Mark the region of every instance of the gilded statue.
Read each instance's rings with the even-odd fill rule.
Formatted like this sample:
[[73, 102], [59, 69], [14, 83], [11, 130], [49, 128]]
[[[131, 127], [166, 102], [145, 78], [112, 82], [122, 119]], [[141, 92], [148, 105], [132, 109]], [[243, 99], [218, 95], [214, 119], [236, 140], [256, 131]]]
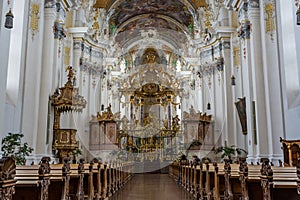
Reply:
[[168, 123], [168, 119], [166, 119], [168, 118], [164, 119], [163, 124], [165, 129], [168, 129], [168, 125], [169, 127]]
[[180, 120], [178, 115], [176, 115], [176, 116], [172, 118], [172, 129], [174, 130], [178, 130], [179, 128], [179, 122]]
[[152, 54], [150, 54], [146, 56], [147, 62], [148, 63], [154, 63], [155, 61], [156, 56]]
[[150, 125], [151, 119], [149, 115], [145, 117], [144, 118], [144, 126], [146, 126]]

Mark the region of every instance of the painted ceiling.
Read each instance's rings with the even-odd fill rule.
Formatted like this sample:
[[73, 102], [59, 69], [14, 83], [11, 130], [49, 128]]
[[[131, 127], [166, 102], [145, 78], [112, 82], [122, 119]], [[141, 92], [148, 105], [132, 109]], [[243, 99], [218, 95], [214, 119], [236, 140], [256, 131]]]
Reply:
[[182, 2], [174, 0], [173, 1], [167, 0], [128, 0], [124, 1], [118, 5], [114, 13], [110, 18], [111, 22], [115, 24], [115, 26], [119, 26], [131, 18], [145, 14], [158, 14], [165, 15], [176, 20], [181, 24], [188, 26], [193, 22], [191, 13], [189, 12], [187, 8]]
[[174, 23], [170, 23], [168, 20], [158, 16], [159, 15], [154, 14], [150, 14], [144, 17], [140, 18], [139, 18], [130, 22], [120, 29], [119, 32], [128, 31], [136, 29], [145, 30], [156, 28], [156, 29], [160, 28], [161, 29], [170, 29], [176, 31], [180, 31], [180, 30], [179, 26]]
[[[122, 0], [96, 0], [95, 6], [94, 7], [98, 8], [102, 8], [109, 9], [111, 5], [116, 4], [114, 3]], [[187, 3], [191, 2], [193, 4], [191, 5], [197, 9], [199, 7], [203, 7], [207, 6], [206, 0], [184, 0], [182, 1]]]
[[193, 38], [194, 32], [194, 25], [197, 19], [197, 7], [207, 7], [206, 0], [97, 0], [93, 8], [104, 8], [107, 12], [108, 17], [106, 20], [109, 24], [109, 32], [117, 46], [122, 48], [125, 52], [134, 49], [154, 47], [157, 49], [164, 49], [163, 46], [167, 46], [172, 52], [180, 52], [184, 49], [190, 38]]

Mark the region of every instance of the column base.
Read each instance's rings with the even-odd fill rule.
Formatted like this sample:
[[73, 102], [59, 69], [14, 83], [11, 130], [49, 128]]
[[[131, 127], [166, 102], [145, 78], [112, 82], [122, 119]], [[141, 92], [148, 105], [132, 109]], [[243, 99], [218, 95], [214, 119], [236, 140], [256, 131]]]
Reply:
[[32, 163], [36, 165], [40, 163], [42, 157], [46, 157], [44, 156], [50, 157], [50, 163], [52, 164], [53, 161], [55, 164], [59, 162], [59, 159], [54, 157], [51, 153], [51, 155], [47, 154], [32, 154], [34, 155], [27, 156], [26, 159], [26, 165], [31, 165]]
[[261, 155], [252, 156], [248, 156], [247, 159], [247, 163], [249, 163], [249, 164], [253, 162], [253, 164], [261, 163], [260, 162], [261, 158], [268, 158], [275, 166], [279, 166], [280, 165], [280, 161], [284, 162], [283, 161], [283, 155], [279, 154], [269, 155], [271, 154], [259, 154]]

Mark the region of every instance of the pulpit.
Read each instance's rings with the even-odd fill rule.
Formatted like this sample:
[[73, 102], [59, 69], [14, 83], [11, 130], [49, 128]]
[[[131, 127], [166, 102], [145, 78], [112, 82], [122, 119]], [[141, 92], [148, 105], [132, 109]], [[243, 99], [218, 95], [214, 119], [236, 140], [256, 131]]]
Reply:
[[85, 107], [87, 103], [85, 99], [79, 93], [79, 88], [75, 88], [73, 84], [75, 78], [74, 73], [72, 67], [68, 67], [68, 79], [64, 86], [58, 89], [60, 90], [54, 93], [51, 98], [54, 109], [54, 118], [53, 133], [54, 137], [53, 142], [53, 150], [57, 150], [56, 156], [60, 159], [60, 163], [64, 157], [70, 157], [73, 150], [78, 149], [78, 143], [76, 140], [76, 135], [77, 129], [64, 129], [60, 128], [60, 119], [61, 113], [68, 112], [81, 112]]

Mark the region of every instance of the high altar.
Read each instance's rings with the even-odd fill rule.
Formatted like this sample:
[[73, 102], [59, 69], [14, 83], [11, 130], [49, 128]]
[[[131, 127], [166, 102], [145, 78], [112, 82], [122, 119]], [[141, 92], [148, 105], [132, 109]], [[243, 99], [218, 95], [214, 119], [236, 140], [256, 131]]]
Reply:
[[124, 78], [122, 87], [118, 90], [121, 94], [120, 103], [125, 108], [119, 112], [115, 113], [112, 112], [111, 103], [103, 112], [91, 117], [90, 126], [90, 151], [105, 150], [111, 150], [124, 151], [135, 155], [135, 159], [142, 160], [172, 160], [176, 158], [179, 152], [187, 149], [193, 142], [198, 141], [202, 144], [209, 129], [212, 116], [196, 112], [191, 106], [190, 113], [182, 112], [180, 108], [182, 92], [176, 78], [174, 69], [170, 69], [164, 64], [163, 60], [154, 49], [147, 49], [141, 58], [136, 58], [137, 67], [130, 70], [129, 75]]

